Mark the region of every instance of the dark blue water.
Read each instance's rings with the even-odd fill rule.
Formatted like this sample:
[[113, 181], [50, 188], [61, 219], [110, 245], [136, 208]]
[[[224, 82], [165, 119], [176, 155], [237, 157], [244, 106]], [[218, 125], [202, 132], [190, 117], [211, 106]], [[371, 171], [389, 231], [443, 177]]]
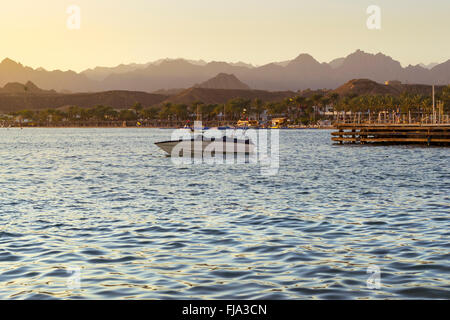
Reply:
[[[152, 129], [0, 129], [0, 299], [90, 298], [113, 299], [313, 299], [450, 298], [450, 149], [395, 146], [336, 146], [331, 143], [329, 131], [302, 130], [281, 132], [280, 169], [276, 176], [262, 176], [259, 166], [252, 164], [175, 166], [153, 143], [170, 137], [171, 131]], [[380, 269], [378, 288], [370, 289], [368, 268]]]

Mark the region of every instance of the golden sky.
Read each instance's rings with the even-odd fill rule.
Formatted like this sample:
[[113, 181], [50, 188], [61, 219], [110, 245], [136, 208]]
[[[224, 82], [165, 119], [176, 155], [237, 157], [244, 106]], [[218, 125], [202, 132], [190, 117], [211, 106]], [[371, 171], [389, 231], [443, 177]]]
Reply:
[[[113, 66], [123, 63], [143, 63], [167, 57], [227, 61], [231, 62], [242, 61], [260, 65], [270, 62], [291, 59], [302, 53], [309, 53], [322, 63], [346, 55], [358, 49], [373, 53], [382, 52], [400, 61], [403, 65], [447, 61], [450, 57], [449, 33], [450, 29], [450, 0], [421, 1], [417, 0], [376, 1], [354, 0], [329, 0], [313, 1], [291, 0], [127, 0], [13, 0], [3, 0], [0, 10], [0, 59], [7, 57], [29, 66], [78, 71], [94, 66]], [[381, 30], [369, 30], [366, 25], [368, 5], [377, 4], [381, 9]], [[81, 10], [81, 24], [79, 30], [70, 30], [66, 27], [69, 16], [66, 11], [70, 5], [77, 5]]]

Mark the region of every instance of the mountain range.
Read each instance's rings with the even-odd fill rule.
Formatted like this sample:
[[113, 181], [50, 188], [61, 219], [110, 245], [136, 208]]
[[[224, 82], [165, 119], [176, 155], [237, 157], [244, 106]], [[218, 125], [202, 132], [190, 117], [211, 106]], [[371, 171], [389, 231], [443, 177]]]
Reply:
[[383, 83], [388, 80], [397, 80], [407, 83], [433, 84], [446, 85], [450, 83], [450, 60], [439, 64], [421, 65], [402, 67], [400, 63], [392, 58], [381, 53], [373, 54], [358, 50], [348, 56], [335, 59], [329, 63], [320, 63], [309, 54], [300, 54], [297, 58], [287, 61], [270, 63], [262, 66], [255, 66], [241, 62], [237, 63], [195, 61], [182, 59], [164, 59], [149, 63], [121, 65], [111, 68], [98, 67], [78, 73], [71, 71], [48, 71], [42, 68], [34, 69], [23, 65], [7, 58], [0, 63], [0, 87], [10, 82], [24, 82], [31, 81], [44, 90], [55, 90], [59, 92], [92, 92], [116, 90], [124, 90], [150, 92], [176, 89], [180, 93], [182, 88], [190, 88], [220, 74], [233, 74], [244, 83], [254, 89], [272, 91], [303, 90], [308, 88], [315, 89], [324, 88], [333, 89], [352, 79], [366, 78]]
[[[189, 89], [181, 89], [165, 90], [158, 94], [145, 92], [117, 90], [91, 93], [59, 93], [53, 90], [42, 90], [29, 80], [26, 84], [14, 83], [9, 83], [0, 89], [0, 113], [7, 113], [26, 109], [35, 110], [43, 109], [64, 108], [71, 106], [76, 106], [84, 108], [88, 108], [100, 105], [109, 106], [115, 109], [127, 109], [137, 103], [141, 103], [144, 107], [155, 106], [160, 106], [164, 103], [189, 104], [199, 101], [208, 104], [223, 104], [234, 98], [241, 98], [253, 100], [257, 98], [265, 102], [276, 102], [299, 95], [307, 98], [316, 94], [327, 95], [336, 92], [339, 96], [368, 95], [390, 95], [397, 96], [406, 93], [432, 96], [432, 88], [428, 85], [418, 85], [402, 84], [398, 82], [392, 82], [388, 84], [381, 84], [368, 79], [355, 79], [348, 82], [334, 90], [321, 89], [317, 90], [287, 91], [275, 91], [255, 90], [251, 89], [232, 74], [220, 74], [213, 78]], [[435, 86], [436, 93], [440, 93], [445, 86]]]

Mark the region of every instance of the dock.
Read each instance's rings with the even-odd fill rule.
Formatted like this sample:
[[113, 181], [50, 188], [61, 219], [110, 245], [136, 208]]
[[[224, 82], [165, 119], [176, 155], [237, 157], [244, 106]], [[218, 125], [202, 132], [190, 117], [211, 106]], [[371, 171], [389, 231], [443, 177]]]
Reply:
[[362, 117], [359, 115], [351, 119], [335, 122], [334, 127], [337, 131], [332, 132], [332, 141], [341, 144], [411, 144], [450, 146], [450, 123], [448, 115], [439, 119], [422, 118], [417, 121], [411, 121], [411, 117], [407, 118], [401, 116], [384, 119], [379, 118], [374, 121], [362, 121]]

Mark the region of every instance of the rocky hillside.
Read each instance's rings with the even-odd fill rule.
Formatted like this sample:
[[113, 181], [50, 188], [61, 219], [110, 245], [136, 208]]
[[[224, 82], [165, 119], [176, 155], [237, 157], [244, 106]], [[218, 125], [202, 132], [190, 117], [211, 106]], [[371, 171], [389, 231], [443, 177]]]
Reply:
[[27, 109], [34, 110], [52, 108], [58, 108], [66, 106], [76, 106], [89, 108], [98, 105], [110, 106], [116, 109], [122, 109], [129, 108], [138, 102], [145, 106], [157, 105], [169, 97], [165, 95], [151, 94], [144, 92], [122, 91], [112, 91], [89, 93], [61, 94], [54, 91], [46, 91], [39, 88], [28, 83], [24, 85], [19, 83], [10, 83], [0, 90], [0, 113], [7, 113]]
[[[432, 92], [432, 86], [428, 85], [414, 84], [404, 84], [396, 82], [393, 82], [387, 85], [378, 83], [374, 81], [367, 79], [355, 79], [348, 82], [334, 90], [332, 92], [338, 93], [340, 96], [361, 95], [389, 95], [398, 96], [405, 92], [410, 94], [429, 95], [431, 96]], [[445, 86], [435, 86], [436, 93], [439, 93]]]
[[41, 89], [34, 84], [33, 82], [29, 81], [25, 84], [18, 83], [16, 82], [12, 83], [8, 83], [2, 88], [0, 88], [0, 93], [13, 94], [54, 94], [57, 92], [54, 90], [45, 90]]

